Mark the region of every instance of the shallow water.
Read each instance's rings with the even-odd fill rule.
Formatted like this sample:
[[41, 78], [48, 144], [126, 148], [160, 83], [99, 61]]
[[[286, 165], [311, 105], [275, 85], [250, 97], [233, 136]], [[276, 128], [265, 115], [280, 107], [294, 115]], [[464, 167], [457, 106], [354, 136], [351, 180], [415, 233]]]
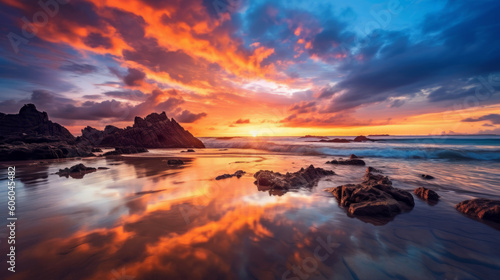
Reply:
[[[427, 186], [436, 190], [443, 199], [434, 207], [417, 198], [414, 209], [381, 226], [348, 217], [331, 195], [322, 190], [327, 187], [360, 182], [366, 168], [353, 166], [335, 166], [324, 164], [333, 157], [326, 155], [300, 155], [259, 150], [213, 148], [186, 154], [176, 150], [153, 150], [149, 153], [127, 157], [53, 161], [37, 164], [16, 163], [18, 216], [17, 241], [17, 273], [8, 275], [5, 267], [0, 273], [3, 279], [55, 279], [496, 279], [500, 272], [500, 231], [492, 226], [463, 216], [454, 209], [455, 203], [474, 197], [500, 198], [500, 163], [495, 161], [465, 161], [371, 158], [365, 158], [368, 165], [380, 169], [393, 180], [395, 186], [410, 191], [419, 186]], [[257, 190], [252, 176], [257, 170], [265, 169], [282, 172], [295, 171], [310, 164], [334, 170], [337, 175], [322, 179], [315, 188], [275, 195]], [[65, 178], [54, 174], [57, 170], [81, 162], [88, 166], [111, 168], [84, 175], [82, 179]], [[232, 173], [240, 168], [248, 173], [241, 178], [214, 180], [217, 175]], [[184, 157], [188, 163], [181, 167], [167, 166], [167, 157]], [[0, 205], [7, 205], [6, 188], [0, 190]], [[420, 173], [432, 174], [436, 180], [426, 181], [419, 178]], [[2, 253], [7, 251], [6, 244], [1, 242]], [[7, 185], [3, 176], [0, 184]]]

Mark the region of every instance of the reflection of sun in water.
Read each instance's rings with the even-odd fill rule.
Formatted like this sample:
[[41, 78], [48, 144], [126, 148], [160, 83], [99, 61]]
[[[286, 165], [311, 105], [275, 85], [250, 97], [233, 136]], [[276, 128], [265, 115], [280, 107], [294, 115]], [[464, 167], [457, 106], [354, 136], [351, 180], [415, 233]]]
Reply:
[[257, 131], [250, 131], [250, 133], [252, 136], [253, 137], [257, 137], [258, 134]]

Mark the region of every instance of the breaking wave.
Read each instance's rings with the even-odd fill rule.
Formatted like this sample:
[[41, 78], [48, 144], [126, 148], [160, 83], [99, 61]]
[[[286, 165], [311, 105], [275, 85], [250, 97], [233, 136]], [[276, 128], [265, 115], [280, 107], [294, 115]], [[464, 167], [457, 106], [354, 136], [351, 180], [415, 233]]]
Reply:
[[409, 159], [434, 159], [457, 160], [473, 160], [500, 161], [500, 147], [494, 146], [450, 145], [432, 145], [412, 143], [392, 143], [388, 142], [358, 143], [344, 143], [342, 144], [334, 143], [330, 145], [322, 143], [311, 143], [292, 141], [287, 139], [275, 141], [256, 141], [250, 138], [241, 138], [229, 140], [221, 140], [214, 138], [207, 138], [202, 140], [208, 148], [222, 148], [253, 149], [262, 150], [277, 153], [289, 153], [309, 155], [328, 155], [344, 157], [353, 154], [364, 157], [396, 158]]

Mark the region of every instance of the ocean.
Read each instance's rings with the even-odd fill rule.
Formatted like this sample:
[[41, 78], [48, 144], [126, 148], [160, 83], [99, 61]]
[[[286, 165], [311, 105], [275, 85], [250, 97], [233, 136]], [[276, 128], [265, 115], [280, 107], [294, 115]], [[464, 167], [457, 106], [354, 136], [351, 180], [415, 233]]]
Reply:
[[[17, 266], [27, 268], [13, 275], [0, 272], [2, 279], [304, 279], [496, 279], [500, 273], [500, 232], [497, 225], [477, 221], [459, 213], [454, 206], [463, 200], [482, 197], [500, 200], [500, 138], [496, 136], [450, 136], [445, 138], [423, 137], [372, 137], [381, 141], [357, 143], [321, 143], [313, 138], [285, 137], [219, 139], [215, 138], [201, 138], [208, 148], [185, 154], [182, 149], [150, 149], [149, 153], [122, 156], [6, 163], [2, 163], [2, 169], [15, 164], [17, 193]], [[367, 166], [336, 166], [325, 163], [335, 158], [346, 158], [352, 154], [362, 157], [367, 164], [380, 170], [391, 179], [395, 187], [411, 192], [419, 186], [435, 190], [442, 197], [437, 204], [430, 204], [416, 197], [414, 210], [399, 215], [382, 225], [348, 216], [333, 196], [323, 189], [350, 183], [360, 183]], [[261, 169], [286, 173], [311, 165], [335, 171], [335, 175], [321, 179], [316, 187], [286, 192], [260, 191], [254, 183], [253, 174]], [[93, 167], [107, 167], [79, 178], [61, 177], [54, 172], [78, 163]], [[243, 177], [215, 180], [218, 175], [233, 173], [238, 170], [247, 171]], [[0, 205], [7, 205], [7, 187], [0, 190]], [[173, 166], [166, 164], [170, 158], [181, 158], [185, 165]], [[435, 180], [422, 180], [421, 174], [431, 174]], [[0, 184], [6, 185], [6, 172], [0, 179]], [[2, 242], [0, 246], [5, 252], [7, 244]], [[5, 220], [6, 210], [0, 217]]]

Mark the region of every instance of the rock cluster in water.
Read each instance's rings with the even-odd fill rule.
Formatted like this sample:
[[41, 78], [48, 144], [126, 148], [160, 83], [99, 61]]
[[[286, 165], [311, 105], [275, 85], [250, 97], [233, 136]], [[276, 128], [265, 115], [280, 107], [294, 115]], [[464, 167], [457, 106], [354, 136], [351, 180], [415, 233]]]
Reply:
[[315, 168], [312, 164], [308, 167], [293, 173], [287, 172], [286, 174], [265, 170], [259, 171], [253, 175], [256, 179], [255, 184], [258, 186], [259, 190], [263, 190], [276, 189], [283, 190], [296, 189], [304, 187], [312, 187], [323, 177], [336, 174], [333, 171], [320, 168]]
[[467, 200], [460, 203], [456, 205], [456, 209], [462, 213], [474, 218], [482, 220], [495, 222], [500, 223], [500, 201], [496, 200], [484, 199], [474, 199], [472, 200]]
[[416, 189], [415, 188], [414, 192], [417, 196], [421, 198], [430, 202], [437, 202], [439, 199], [439, 195], [434, 191], [430, 189], [424, 187], [420, 187]]
[[349, 215], [354, 216], [384, 217], [389, 218], [406, 211], [411, 210], [414, 206], [414, 200], [411, 193], [400, 189], [394, 188], [389, 178], [380, 174], [373, 174], [371, 169], [367, 169], [364, 177], [364, 181], [360, 184], [349, 184], [329, 189], [337, 199], [339, 201], [339, 205], [346, 208]]
[[71, 176], [73, 178], [83, 178], [84, 175], [90, 173], [97, 171], [97, 169], [93, 167], [87, 167], [83, 164], [81, 163], [67, 168], [61, 169], [57, 172], [55, 173], [61, 177], [63, 177], [63, 176], [67, 178]]
[[226, 174], [220, 175], [215, 178], [217, 180], [225, 179], [233, 177], [235, 177], [239, 178], [243, 176], [246, 172], [242, 170], [239, 170], [232, 174]]
[[329, 164], [348, 165], [366, 166], [366, 163], [358, 157], [356, 155], [352, 154], [349, 158], [350, 159], [345, 160], [341, 158], [337, 160], [328, 161], [325, 163]]

